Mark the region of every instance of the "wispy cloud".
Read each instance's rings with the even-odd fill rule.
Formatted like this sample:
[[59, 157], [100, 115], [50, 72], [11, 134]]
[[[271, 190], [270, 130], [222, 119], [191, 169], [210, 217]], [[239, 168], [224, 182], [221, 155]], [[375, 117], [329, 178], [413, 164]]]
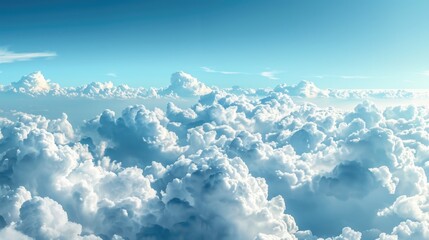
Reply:
[[215, 70], [211, 68], [203, 66], [203, 67], [200, 68], [202, 69], [206, 72], [211, 73], [217, 73], [227, 75], [232, 75], [245, 74], [247, 73], [241, 72], [227, 71], [223, 71]]
[[54, 52], [33, 52], [17, 53], [10, 51], [6, 49], [0, 49], [0, 63], [10, 63], [18, 61], [26, 61], [31, 60], [37, 58], [41, 58], [54, 57], [58, 55]]
[[114, 78], [117, 78], [117, 74], [115, 73], [107, 73], [106, 76]]
[[264, 77], [271, 80], [277, 80], [279, 79], [276, 75], [280, 72], [274, 71], [264, 71], [260, 73], [260, 76]]
[[304, 78], [308, 78], [313, 79], [317, 78], [318, 79], [330, 79], [328, 78], [335, 79], [339, 79], [337, 78], [344, 79], [368, 79], [373, 78], [373, 76], [361, 75], [344, 75], [326, 74], [322, 74], [324, 75], [319, 75], [305, 76], [301, 76]]
[[345, 79], [367, 79], [371, 78], [370, 76], [356, 75], [342, 75], [344, 76], [340, 76], [340, 78]]
[[429, 77], [429, 70], [427, 70], [422, 72], [421, 71], [421, 75], [423, 75], [427, 77]]
[[227, 75], [248, 75], [261, 76], [268, 79], [272, 80], [276, 80], [279, 79], [276, 75], [281, 72], [277, 71], [265, 71], [257, 73], [240, 72], [236, 71], [224, 71], [216, 70], [212, 68], [203, 66], [204, 67], [201, 67], [202, 70], [208, 73], [215, 73]]
[[326, 76], [321, 75], [318, 75], [314, 76], [311, 77], [315, 78], [322, 79]]

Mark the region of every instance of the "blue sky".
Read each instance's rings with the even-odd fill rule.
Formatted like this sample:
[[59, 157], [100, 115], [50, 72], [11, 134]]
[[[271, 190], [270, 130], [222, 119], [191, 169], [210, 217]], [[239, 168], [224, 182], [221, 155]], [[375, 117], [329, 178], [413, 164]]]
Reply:
[[429, 1], [421, 0], [402, 1], [398, 0], [292, 0], [198, 0], [119, 1], [115, 0], [34, 1], [10, 0], [0, 2], [0, 85], [17, 80], [23, 75], [40, 69], [48, 78], [65, 86], [79, 85], [93, 81], [104, 81], [111, 80], [116, 83], [126, 83], [132, 86], [158, 87], [167, 85], [172, 72], [182, 70], [190, 73], [210, 85], [225, 87], [236, 85], [247, 87], [266, 87], [284, 83], [292, 84], [302, 80], [311, 80], [321, 87], [334, 88], [429, 88]]

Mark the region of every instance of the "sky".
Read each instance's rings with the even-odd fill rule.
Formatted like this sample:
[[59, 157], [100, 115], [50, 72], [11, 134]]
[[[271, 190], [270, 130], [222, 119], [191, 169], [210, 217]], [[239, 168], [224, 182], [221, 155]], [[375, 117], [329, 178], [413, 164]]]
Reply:
[[[429, 239], [429, 27], [429, 0], [156, 0], [152, 1], [120, 0], [0, 0], [0, 239], [130, 239], [276, 239], [299, 240], [317, 239], [380, 240], [412, 240]], [[244, 87], [217, 91], [219, 87], [238, 86]], [[258, 88], [276, 87], [257, 91], [245, 87]], [[428, 90], [402, 91], [407, 88]], [[132, 86], [118, 86], [104, 81]], [[384, 90], [354, 90], [376, 88]]]
[[64, 86], [75, 86], [94, 81], [112, 81], [118, 84], [125, 83], [132, 86], [159, 87], [168, 85], [170, 74], [181, 70], [190, 73], [208, 85], [254, 87], [272, 87], [281, 83], [293, 84], [303, 80], [314, 81], [317, 86], [325, 88], [429, 88], [429, 0], [364, 0], [360, 1], [342, 0], [275, 0], [271, 1], [253, 0], [160, 0], [156, 1], [76, 0], [40, 1], [6, 0], [0, 2], [0, 85], [19, 80], [21, 76], [39, 70], [48, 78]]

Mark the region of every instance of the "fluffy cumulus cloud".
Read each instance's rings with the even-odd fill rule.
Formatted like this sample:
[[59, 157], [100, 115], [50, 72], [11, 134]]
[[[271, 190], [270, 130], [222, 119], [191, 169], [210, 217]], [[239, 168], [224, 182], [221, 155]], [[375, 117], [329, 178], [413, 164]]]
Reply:
[[[38, 71], [22, 77], [19, 81], [13, 82], [7, 85], [0, 85], [0, 95], [17, 94], [32, 96], [40, 96], [95, 99], [140, 99], [165, 97], [170, 99], [187, 98], [193, 98], [205, 95], [213, 91], [218, 88], [208, 86], [191, 75], [182, 71], [171, 74], [170, 85], [164, 88], [154, 88], [132, 87], [125, 84], [115, 85], [111, 82], [93, 82], [82, 86], [74, 87], [62, 87], [56, 83], [46, 79], [40, 71]], [[232, 94], [261, 97], [266, 96], [273, 92], [277, 92], [286, 94], [291, 97], [298, 98], [357, 100], [362, 99], [429, 99], [429, 91], [424, 90], [366, 89], [322, 89], [316, 86], [313, 82], [307, 81], [302, 81], [296, 84], [290, 85], [283, 83], [278, 85], [273, 89], [263, 89], [241, 88], [237, 86], [223, 90]], [[275, 79], [273, 72], [264, 72], [264, 76], [268, 78]]]
[[116, 86], [111, 82], [95, 82], [77, 87], [62, 87], [58, 84], [46, 79], [40, 70], [22, 77], [19, 81], [3, 86], [0, 85], [0, 94], [18, 94], [32, 96], [44, 96], [55, 97], [78, 98], [103, 99], [133, 99], [150, 98], [165, 97], [172, 98], [189, 97], [187, 98], [197, 97], [209, 93], [213, 90], [189, 74], [184, 72], [178, 72], [171, 75], [171, 82], [168, 87], [159, 89], [151, 88], [148, 89], [141, 87], [134, 88], [124, 84]]
[[11, 84], [8, 89], [8, 91], [19, 93], [22, 93], [31, 95], [35, 95], [46, 94], [51, 91], [55, 91], [59, 90], [59, 85], [54, 83], [52, 83], [44, 77], [40, 71], [38, 71], [22, 77], [19, 81], [11, 83]]
[[[427, 176], [429, 169], [429, 111], [426, 107], [408, 106], [381, 108], [366, 100], [348, 112], [334, 107], [322, 108], [310, 103], [297, 103], [294, 98], [333, 97], [329, 93], [308, 82], [289, 87], [284, 85], [272, 90], [257, 91], [238, 89], [221, 90], [208, 87], [187, 74], [181, 72], [173, 74], [170, 86], [156, 92], [157, 96], [171, 96], [171, 101], [185, 96], [196, 99], [191, 107], [180, 107], [172, 101], [162, 109], [136, 105], [125, 108], [120, 114], [107, 109], [79, 126], [71, 126], [66, 113], [56, 119], [16, 112], [12, 119], [0, 118], [0, 239], [277, 239], [310, 240], [429, 239], [429, 188]], [[101, 97], [121, 95], [127, 87], [116, 87], [109, 83], [96, 83], [66, 91], [49, 82], [38, 73], [26, 77], [7, 91], [45, 97], [55, 91], [61, 93], [82, 92], [82, 96]]]
[[274, 91], [279, 92], [284, 92], [291, 96], [296, 96], [312, 98], [319, 97], [324, 97], [328, 96], [328, 91], [319, 89], [314, 83], [307, 81], [302, 81], [298, 83], [298, 84], [290, 86], [283, 84], [278, 85], [274, 90]]
[[204, 95], [213, 91], [203, 83], [199, 81], [195, 78], [189, 74], [184, 72], [176, 72], [171, 77], [171, 82], [170, 86], [162, 91], [165, 94], [169, 94], [176, 95], [182, 97], [197, 96]]

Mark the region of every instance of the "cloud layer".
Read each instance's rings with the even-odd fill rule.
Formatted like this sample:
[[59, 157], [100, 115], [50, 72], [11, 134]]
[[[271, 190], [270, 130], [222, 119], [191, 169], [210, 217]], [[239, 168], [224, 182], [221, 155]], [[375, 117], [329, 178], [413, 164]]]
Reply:
[[56, 97], [106, 99], [126, 99], [151, 98], [160, 96], [176, 98], [183, 97], [197, 97], [201, 95], [205, 95], [213, 90], [189, 74], [182, 72], [174, 73], [171, 77], [171, 82], [169, 86], [165, 88], [157, 89], [152, 88], [146, 89], [141, 87], [137, 88], [132, 88], [125, 84], [116, 86], [111, 82], [95, 82], [79, 87], [62, 87], [58, 84], [46, 79], [40, 71], [38, 71], [22, 77], [19, 81], [13, 82], [9, 85], [5, 86], [0, 86], [0, 94], [20, 94], [32, 96], [45, 96]]
[[[76, 98], [105, 99], [130, 99], [153, 98], [165, 97], [170, 98], [189, 98], [201, 96], [209, 93], [218, 88], [208, 86], [189, 74], [184, 72], [179, 72], [172, 74], [170, 81], [170, 85], [164, 88], [150, 88], [148, 89], [141, 87], [134, 88], [124, 84], [116, 86], [111, 82], [93, 82], [86, 85], [75, 87], [62, 87], [56, 83], [46, 79], [40, 71], [22, 77], [19, 81], [3, 86], [0, 85], [0, 95], [15, 94], [21, 94], [31, 96], [42, 96]], [[281, 92], [292, 97], [306, 98], [339, 99], [347, 100], [380, 99], [429, 99], [429, 91], [425, 90], [383, 89], [322, 89], [318, 87], [313, 83], [309, 81], [302, 81], [294, 85], [280, 84], [273, 89], [260, 89], [242, 88], [236, 87], [222, 90], [228, 93], [263, 96], [268, 96], [270, 92]], [[277, 79], [275, 71], [269, 71], [258, 74], [270, 79]], [[247, 74], [238, 72], [227, 72], [217, 71], [206, 67], [204, 71], [227, 74]], [[109, 76], [114, 76], [114, 74], [109, 74]]]
[[[190, 108], [180, 108], [173, 101], [165, 106], [165, 110], [137, 105], [126, 108], [119, 114], [107, 109], [81, 126], [71, 126], [65, 113], [57, 119], [17, 112], [14, 120], [0, 118], [0, 239], [291, 239], [296, 240], [329, 239], [334, 240], [381, 239], [429, 239], [428, 182], [427, 178], [429, 153], [429, 111], [427, 107], [405, 106], [391, 107], [381, 110], [373, 103], [364, 101], [348, 112], [334, 107], [322, 108], [309, 103], [298, 104], [291, 97], [333, 97], [307, 81], [294, 86], [281, 85], [272, 91], [242, 91], [238, 94], [205, 86], [187, 73], [175, 73], [170, 86], [157, 93], [179, 97], [200, 96]], [[24, 94], [35, 94], [63, 90], [36, 73], [12, 85], [13, 89], [21, 89]], [[115, 87], [95, 84], [80, 91], [89, 96], [104, 98], [113, 94]]]

